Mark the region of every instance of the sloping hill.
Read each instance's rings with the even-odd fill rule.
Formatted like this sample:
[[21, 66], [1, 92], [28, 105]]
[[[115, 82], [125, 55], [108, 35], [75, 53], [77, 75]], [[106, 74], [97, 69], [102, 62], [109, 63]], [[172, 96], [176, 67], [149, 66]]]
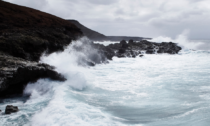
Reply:
[[0, 51], [9, 54], [13, 56], [18, 57], [25, 59], [34, 61], [38, 61], [40, 57], [44, 51], [48, 50], [47, 53], [50, 53], [55, 51], [62, 50], [64, 46], [68, 45], [73, 40], [77, 38], [83, 34], [80, 29], [76, 27], [73, 23], [52, 15], [30, 8], [13, 4], [8, 2], [0, 1]]
[[89, 38], [89, 39], [94, 40], [105, 40], [108, 38], [106, 36], [102, 34], [88, 28], [78, 22], [79, 21], [73, 20], [68, 20], [82, 30], [83, 34]]
[[55, 16], [41, 11], [26, 7], [17, 5], [3, 1], [0, 0], [0, 24], [3, 25], [7, 25], [11, 26], [6, 29], [10, 28], [14, 29], [14, 27], [22, 28], [37, 27], [50, 27], [55, 26], [53, 27], [60, 26], [67, 26], [71, 28], [72, 29], [78, 29], [75, 25], [65, 20]]
[[94, 41], [119, 41], [124, 40], [129, 41], [127, 40], [133, 39], [135, 41], [139, 41], [143, 39], [149, 39], [151, 38], [137, 37], [121, 36], [106, 36], [100, 33], [90, 29], [78, 22], [79, 21], [73, 20], [67, 20], [74, 24], [79, 28], [81, 29], [85, 36], [86, 36], [90, 39]]

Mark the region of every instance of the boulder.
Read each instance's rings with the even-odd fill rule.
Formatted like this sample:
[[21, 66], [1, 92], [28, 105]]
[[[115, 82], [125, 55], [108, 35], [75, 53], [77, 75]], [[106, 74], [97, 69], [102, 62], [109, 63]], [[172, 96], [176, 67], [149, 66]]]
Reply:
[[145, 55], [139, 55], [139, 57], [143, 57]]
[[124, 40], [120, 41], [121, 46], [122, 44], [126, 44], [128, 43]]
[[121, 54], [126, 52], [127, 51], [123, 48], [122, 48], [118, 50], [118, 53], [122, 53]]
[[128, 42], [128, 44], [134, 44], [134, 42], [131, 38]]
[[128, 44], [122, 44], [122, 48], [126, 49], [130, 46]]
[[19, 111], [18, 107], [16, 106], [11, 105], [7, 105], [5, 110], [5, 114], [9, 114], [14, 113]]

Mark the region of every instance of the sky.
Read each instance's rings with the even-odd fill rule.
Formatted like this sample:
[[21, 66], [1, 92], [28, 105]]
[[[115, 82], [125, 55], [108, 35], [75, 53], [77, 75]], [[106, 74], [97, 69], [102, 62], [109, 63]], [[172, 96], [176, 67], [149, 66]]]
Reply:
[[210, 39], [210, 0], [4, 0], [6, 1], [17, 4], [29, 7], [36, 9], [55, 15], [64, 19], [73, 19], [77, 20], [82, 24], [89, 28], [99, 32], [105, 35], [131, 36], [148, 37], [154, 38], [160, 36], [165, 36], [175, 38], [179, 35], [185, 31], [188, 31], [188, 38], [193, 39]]

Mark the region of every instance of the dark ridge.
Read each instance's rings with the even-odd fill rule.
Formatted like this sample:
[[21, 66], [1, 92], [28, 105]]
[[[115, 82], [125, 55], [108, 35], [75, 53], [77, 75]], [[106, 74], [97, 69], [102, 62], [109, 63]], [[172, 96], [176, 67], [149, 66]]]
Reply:
[[63, 26], [71, 28], [71, 30], [78, 30], [78, 28], [73, 24], [65, 20], [55, 16], [41, 11], [26, 7], [17, 5], [3, 1], [0, 1], [0, 24], [3, 25], [8, 25], [11, 27], [6, 27], [3, 29], [14, 29], [14, 27], [18, 28], [22, 28], [47, 27], [52, 27]]
[[67, 20], [69, 21], [75, 25], [82, 30], [83, 34], [89, 38], [89, 39], [94, 40], [105, 40], [108, 38], [106, 36], [100, 33], [90, 29], [85, 26], [81, 24], [76, 20]]
[[119, 41], [124, 40], [129, 41], [131, 39], [135, 41], [140, 41], [144, 39], [150, 39], [152, 38], [137, 37], [121, 36], [106, 36], [100, 33], [90, 29], [86, 27], [77, 21], [75, 20], [67, 20], [74, 24], [79, 28], [81, 29], [85, 36], [87, 36], [90, 40], [97, 41]]

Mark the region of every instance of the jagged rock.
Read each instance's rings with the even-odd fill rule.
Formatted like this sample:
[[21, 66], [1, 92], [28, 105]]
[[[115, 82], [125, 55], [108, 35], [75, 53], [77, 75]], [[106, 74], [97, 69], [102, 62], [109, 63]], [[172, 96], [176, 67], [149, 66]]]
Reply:
[[[107, 61], [107, 59], [112, 60], [112, 58], [115, 54], [114, 50], [113, 49], [103, 45], [104, 44], [94, 44], [93, 43], [92, 48], [96, 48], [98, 52], [98, 54], [101, 58], [101, 62], [100, 63], [108, 62]], [[117, 48], [121, 46], [118, 44], [119, 45], [113, 44], [111, 45], [110, 46], [114, 45], [113, 46], [113, 48]]]
[[128, 44], [134, 44], [134, 41], [132, 39], [128, 41]]
[[128, 43], [124, 40], [120, 41], [121, 46], [122, 44], [126, 44]]
[[127, 51], [123, 48], [122, 48], [118, 50], [118, 54], [119, 52], [121, 54], [126, 52]]
[[0, 53], [0, 97], [4, 97], [10, 95], [17, 94], [21, 94], [24, 89], [25, 85], [29, 82], [34, 82], [38, 80], [40, 78], [49, 78], [53, 80], [64, 81], [65, 81], [65, 78], [60, 74], [55, 71], [54, 72], [54, 67], [51, 66], [43, 63], [34, 62], [25, 60], [21, 58], [14, 57], [3, 53]]
[[125, 49], [126, 49], [130, 46], [127, 44], [122, 44], [122, 48]]
[[14, 113], [19, 111], [18, 107], [16, 106], [11, 105], [7, 105], [5, 110], [5, 114], [9, 114]]
[[[160, 43], [150, 42], [146, 40], [143, 40], [139, 42], [135, 42], [131, 40], [130, 41], [127, 45], [126, 41], [123, 40], [119, 43], [111, 44], [104, 48], [107, 48], [114, 51], [112, 52], [115, 52], [114, 55], [112, 53], [112, 56], [123, 57], [135, 57], [141, 54], [141, 51], [145, 51], [147, 55], [148, 54], [153, 54], [157, 52], [158, 53], [162, 53], [177, 54], [181, 49], [182, 48], [176, 45], [178, 44], [170, 42], [168, 43], [164, 42]], [[123, 49], [122, 47], [123, 45]]]

